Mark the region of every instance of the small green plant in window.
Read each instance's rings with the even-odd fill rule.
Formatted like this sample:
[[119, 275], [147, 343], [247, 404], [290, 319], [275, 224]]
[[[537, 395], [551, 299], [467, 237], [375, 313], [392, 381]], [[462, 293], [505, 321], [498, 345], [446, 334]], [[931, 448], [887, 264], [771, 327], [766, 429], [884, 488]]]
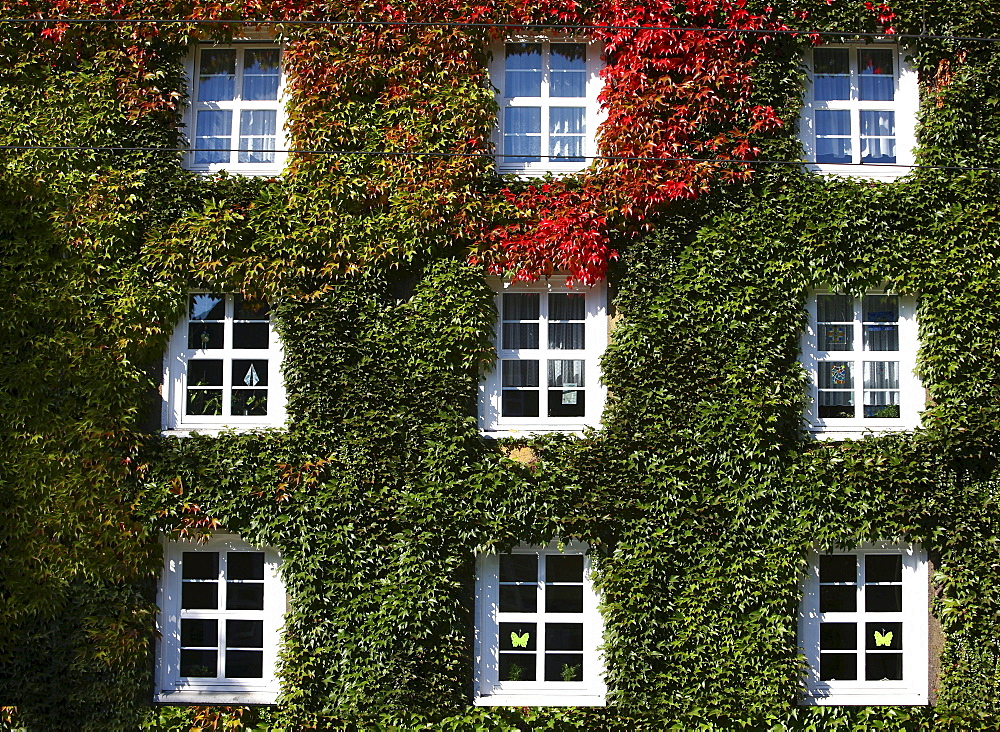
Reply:
[[513, 681], [520, 681], [523, 675], [524, 669], [518, 663], [510, 663], [508, 667], [508, 680]]
[[577, 680], [579, 672], [581, 668], [581, 664], [571, 665], [564, 663], [560, 672], [563, 681], [568, 682]]

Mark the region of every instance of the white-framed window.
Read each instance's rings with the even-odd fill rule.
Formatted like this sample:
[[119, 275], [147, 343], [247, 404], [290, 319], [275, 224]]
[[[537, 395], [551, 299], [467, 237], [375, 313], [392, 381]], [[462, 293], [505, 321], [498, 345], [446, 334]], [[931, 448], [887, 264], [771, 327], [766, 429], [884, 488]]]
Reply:
[[475, 705], [555, 706], [592, 706], [605, 704], [606, 689], [599, 647], [602, 641], [603, 623], [590, 576], [590, 561], [583, 543], [569, 542], [561, 550], [555, 541], [545, 547], [519, 546], [509, 553], [480, 555], [477, 562]]
[[868, 45], [853, 44], [849, 45], [823, 45], [813, 49], [808, 60], [810, 75], [800, 126], [805, 157], [813, 171], [861, 177], [891, 179], [906, 174], [914, 162], [915, 130], [919, 101], [917, 73], [898, 46], [882, 44]]
[[281, 372], [282, 349], [266, 303], [248, 300], [237, 294], [193, 293], [188, 296], [187, 313], [175, 329], [169, 344], [164, 371], [163, 427], [167, 430], [217, 430], [225, 428], [282, 426], [285, 419], [285, 395]]
[[926, 553], [918, 546], [887, 543], [865, 544], [854, 551], [834, 551], [815, 554], [810, 558], [799, 619], [799, 641], [809, 665], [802, 703], [820, 705], [918, 705], [928, 703], [928, 574]]
[[499, 319], [495, 334], [497, 365], [480, 386], [479, 413], [480, 429], [491, 433], [517, 432], [578, 431], [599, 425], [605, 399], [599, 361], [608, 341], [608, 323], [606, 311], [606, 286], [568, 288], [566, 277], [558, 276], [533, 284], [515, 283], [493, 279], [491, 284], [497, 292], [496, 303]]
[[918, 426], [925, 399], [921, 383], [914, 372], [918, 345], [915, 298], [872, 291], [860, 297], [827, 292], [812, 292], [807, 303], [809, 322], [802, 343], [803, 362], [810, 374], [810, 398], [806, 416], [811, 431], [832, 434], [912, 429]]
[[254, 547], [234, 535], [216, 535], [203, 544], [193, 540], [165, 541], [163, 574], [160, 581], [158, 626], [159, 636], [156, 673], [156, 701], [169, 703], [214, 704], [274, 704], [279, 690], [275, 672], [279, 639], [285, 605], [283, 584], [277, 572], [280, 561], [276, 551]]
[[597, 153], [596, 130], [600, 120], [600, 110], [597, 98], [602, 85], [600, 47], [592, 42], [544, 38], [513, 38], [494, 49], [490, 78], [498, 90], [499, 116], [496, 144], [499, 172], [531, 175], [547, 172], [574, 172], [586, 168]]
[[286, 144], [282, 95], [281, 48], [276, 43], [237, 42], [232, 45], [222, 46], [203, 43], [197, 45], [188, 63], [191, 96], [187, 119], [191, 150], [187, 155], [185, 168], [199, 172], [215, 172], [223, 170], [252, 175], [279, 175], [284, 165]]

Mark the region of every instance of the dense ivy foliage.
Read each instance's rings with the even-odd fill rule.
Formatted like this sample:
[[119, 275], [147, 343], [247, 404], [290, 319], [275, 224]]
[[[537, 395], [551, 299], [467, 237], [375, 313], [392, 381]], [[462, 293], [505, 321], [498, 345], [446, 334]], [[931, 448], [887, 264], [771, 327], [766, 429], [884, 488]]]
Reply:
[[[496, 108], [486, 69], [492, 34], [481, 27], [301, 26], [294, 18], [708, 24], [745, 28], [1000, 35], [997, 18], [983, 8], [901, 0], [890, 8], [861, 2], [685, 3], [554, 2], [464, 3], [128, 3], [4, 0], [1, 15], [276, 19], [286, 44], [291, 142], [304, 149], [425, 155], [296, 155], [282, 180], [193, 176], [171, 152], [71, 149], [75, 146], [176, 148], [185, 91], [181, 64], [196, 37], [224, 40], [234, 28], [191, 24], [5, 25], [0, 33], [0, 144], [36, 146], [0, 151], [0, 414], [0, 727], [13, 730], [212, 729], [994, 729], [1000, 692], [997, 583], [1000, 281], [1000, 189], [995, 172], [924, 168], [891, 185], [817, 178], [789, 164], [609, 164], [561, 181], [501, 181], [488, 156]], [[808, 34], [746, 41], [738, 33], [644, 32], [609, 38], [607, 150], [722, 159], [800, 159], [795, 127]], [[946, 633], [934, 708], [808, 708], [795, 705], [802, 664], [794, 637], [799, 581], [809, 548], [896, 537], [923, 543], [934, 559], [933, 610]], [[220, 527], [280, 550], [290, 600], [281, 659], [282, 698], [275, 709], [189, 709], [149, 706], [159, 535], [196, 534]], [[610, 705], [604, 709], [472, 709], [471, 590], [475, 552], [557, 537], [583, 539], [593, 546], [603, 604]], [[582, 439], [554, 436], [496, 444], [480, 438], [472, 412], [479, 377], [491, 364], [492, 299], [480, 263], [529, 278], [561, 265], [585, 283], [610, 274], [618, 319], [602, 368], [611, 394], [603, 429]], [[826, 284], [855, 291], [882, 283], [920, 298], [921, 374], [930, 401], [919, 432], [838, 443], [810, 441], [801, 432], [804, 374], [796, 359], [807, 290]], [[277, 303], [291, 418], [288, 430], [168, 439], [157, 431], [159, 362], [188, 288], [262, 293]], [[1000, 155], [1000, 92], [994, 43], [930, 39], [913, 46], [922, 81], [920, 162], [942, 166], [996, 166]], [[663, 138], [650, 133], [665, 119], [673, 125]]]

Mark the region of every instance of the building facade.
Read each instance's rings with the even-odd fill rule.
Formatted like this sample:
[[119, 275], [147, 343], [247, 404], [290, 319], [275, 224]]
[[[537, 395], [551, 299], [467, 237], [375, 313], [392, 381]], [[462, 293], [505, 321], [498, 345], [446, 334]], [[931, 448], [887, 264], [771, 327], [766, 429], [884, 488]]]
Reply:
[[640, 729], [870, 726], [988, 728], [1000, 697], [996, 477], [1000, 303], [996, 20], [968, 11], [830, 3], [548, 6], [346, 5], [306, 2], [285, 7], [5, 5], [0, 33], [0, 228], [4, 273], [0, 334], [5, 494], [0, 529], [0, 729], [16, 730], [247, 728]]

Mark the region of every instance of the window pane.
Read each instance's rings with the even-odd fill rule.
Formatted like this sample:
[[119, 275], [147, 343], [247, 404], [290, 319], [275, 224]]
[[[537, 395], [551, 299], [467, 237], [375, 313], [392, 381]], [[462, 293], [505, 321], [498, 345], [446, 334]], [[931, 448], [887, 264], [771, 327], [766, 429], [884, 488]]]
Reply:
[[551, 359], [548, 362], [548, 387], [554, 387], [573, 388], [585, 386], [584, 379], [585, 360]]
[[538, 360], [503, 360], [501, 364], [502, 376], [502, 387], [539, 387]]
[[541, 150], [541, 108], [522, 108], [506, 108], [504, 112], [505, 116], [504, 153], [506, 162], [536, 162], [540, 160]]
[[855, 415], [853, 392], [819, 391], [818, 417], [822, 418], [853, 418]]
[[227, 557], [227, 578], [231, 580], [264, 580], [265, 557], [263, 552], [228, 552]]
[[499, 556], [500, 582], [537, 582], [538, 576], [538, 565], [537, 556], [533, 554], [510, 554]]
[[902, 585], [865, 585], [865, 611], [870, 612], [902, 612]]
[[226, 638], [227, 648], [263, 648], [263, 620], [226, 620]]
[[582, 390], [548, 390], [548, 417], [583, 417], [586, 413], [586, 393]]
[[187, 394], [186, 409], [186, 414], [192, 416], [222, 416], [222, 399], [223, 395], [221, 390], [203, 389], [189, 389]]
[[552, 613], [583, 613], [583, 585], [546, 585], [545, 592], [545, 612]]
[[192, 320], [223, 320], [225, 316], [225, 303], [224, 296], [220, 295], [206, 294], [203, 293], [190, 296], [189, 305], [189, 318]]
[[849, 136], [851, 133], [851, 125], [850, 112], [847, 110], [816, 110], [816, 134], [822, 136], [832, 135], [835, 136]]
[[499, 612], [521, 612], [532, 613], [537, 612], [537, 596], [538, 590], [537, 585], [501, 585], [499, 589]]
[[550, 44], [550, 96], [563, 98], [572, 97], [586, 97], [586, 44]]
[[199, 110], [196, 118], [195, 155], [195, 162], [200, 164], [221, 163], [228, 163], [230, 159], [232, 120], [232, 112], [228, 110]]
[[548, 348], [556, 350], [579, 350], [585, 348], [585, 323], [553, 323], [548, 324]]
[[536, 623], [522, 623], [500, 622], [499, 627], [499, 649], [503, 651], [516, 650], [535, 651], [537, 647]]
[[830, 351], [850, 351], [854, 349], [853, 340], [853, 325], [848, 324], [844, 325], [822, 325], [819, 327], [820, 337], [819, 349]]
[[898, 554], [865, 554], [865, 583], [902, 582], [902, 556]]
[[894, 99], [895, 75], [894, 71], [893, 52], [888, 49], [858, 49], [858, 65], [860, 77], [860, 99], [868, 101], [890, 101]]
[[226, 610], [263, 610], [264, 586], [262, 582], [244, 583], [227, 582], [226, 589], [227, 593]]
[[866, 626], [865, 648], [869, 650], [876, 650], [882, 648], [889, 650], [902, 650], [902, 622], [876, 623], [868, 622]]
[[276, 145], [276, 126], [277, 112], [273, 110], [242, 110], [240, 118], [240, 143], [239, 162], [245, 163], [274, 162]]
[[862, 136], [890, 136], [894, 135], [894, 113], [890, 111], [880, 111], [862, 110], [860, 113], [860, 127]]
[[502, 395], [502, 408], [501, 413], [503, 417], [539, 417], [539, 392], [534, 390], [530, 391], [503, 390]]
[[502, 323], [502, 332], [501, 347], [506, 350], [539, 349], [539, 323]]
[[183, 579], [217, 579], [219, 574], [219, 556], [217, 552], [183, 552], [181, 566]]
[[857, 588], [853, 585], [820, 585], [820, 612], [855, 612], [857, 608]]
[[181, 645], [187, 647], [218, 647], [218, 621], [214, 619], [191, 619], [183, 618], [181, 622]]
[[279, 83], [279, 61], [280, 55], [278, 49], [251, 49], [245, 51], [245, 61], [242, 96], [243, 100], [277, 100]]
[[180, 653], [180, 677], [213, 678], [217, 677], [217, 666], [218, 654], [216, 650], [192, 650], [182, 649]]
[[263, 651], [227, 650], [225, 660], [226, 678], [263, 678]]
[[876, 681], [881, 680], [899, 680], [903, 679], [902, 653], [866, 653], [866, 680]]
[[546, 555], [546, 583], [558, 582], [583, 583], [584, 555]]
[[221, 386], [223, 382], [223, 360], [193, 359], [188, 362], [188, 378], [187, 382], [189, 387], [196, 386]]
[[233, 324], [233, 348], [238, 349], [267, 349], [269, 346], [269, 325], [265, 322], [239, 322]]
[[578, 682], [583, 681], [583, 654], [545, 654], [545, 681]]
[[849, 50], [845, 48], [815, 48], [813, 51], [813, 59], [814, 73], [819, 74], [831, 74], [846, 75], [850, 73], [850, 69]]
[[863, 325], [863, 333], [864, 349], [868, 351], [899, 351], [898, 326], [893, 324], [867, 325]]
[[260, 300], [249, 300], [240, 295], [234, 295], [234, 320], [262, 320], [267, 321], [270, 317], [270, 309], [268, 303]]
[[549, 156], [558, 157], [582, 162], [584, 153], [585, 108], [578, 108], [553, 107], [549, 111]]
[[853, 375], [853, 362], [841, 362], [825, 361], [819, 363], [819, 387], [822, 389], [845, 389], [852, 388], [854, 384]]
[[235, 95], [236, 50], [202, 50], [200, 59], [198, 101], [224, 101], [233, 100]]
[[820, 680], [857, 680], [857, 655], [852, 653], [820, 653]]
[[817, 322], [850, 322], [854, 321], [853, 306], [853, 300], [849, 295], [826, 294], [817, 295]]
[[268, 361], [264, 359], [248, 360], [241, 360], [237, 359], [232, 362], [232, 383], [234, 387], [241, 385], [248, 387], [264, 387], [268, 385]]
[[816, 140], [816, 148], [817, 152], [816, 159], [816, 163], [843, 164], [847, 164], [852, 162], [852, 150], [851, 143], [849, 138], [822, 138]]
[[857, 650], [857, 627], [855, 623], [820, 623], [820, 650]]
[[218, 582], [200, 581], [202, 582], [182, 582], [181, 605], [182, 609], [218, 609]]
[[853, 555], [819, 555], [819, 579], [820, 583], [840, 582], [857, 583], [857, 558]]
[[231, 396], [231, 415], [236, 416], [263, 416], [267, 415], [267, 389], [233, 389]]
[[221, 323], [194, 322], [196, 323], [189, 323], [188, 330], [188, 348], [194, 350], [220, 349], [224, 347], [224, 325]]
[[542, 69], [542, 44], [511, 43], [506, 45], [505, 72], [505, 87], [504, 91], [506, 98], [521, 97], [539, 97], [541, 93]]
[[510, 135], [541, 134], [541, 109], [537, 107], [509, 107], [504, 110], [505, 114], [505, 134]]
[[536, 659], [534, 654], [514, 653], [501, 653], [499, 661], [499, 681], [536, 681]]
[[548, 295], [549, 320], [586, 320], [586, 296], [582, 293], [552, 293]]
[[883, 361], [870, 362], [864, 362], [864, 385], [865, 389], [899, 389], [899, 383], [898, 374], [899, 368], [899, 362]]
[[583, 623], [546, 623], [545, 628], [545, 650], [568, 650], [572, 651], [583, 650]]
[[540, 316], [540, 297], [538, 293], [511, 293], [502, 295], [502, 320], [538, 320]]
[[850, 98], [850, 76], [831, 76], [815, 75], [813, 90], [815, 100], [819, 101], [838, 100], [846, 100]]

